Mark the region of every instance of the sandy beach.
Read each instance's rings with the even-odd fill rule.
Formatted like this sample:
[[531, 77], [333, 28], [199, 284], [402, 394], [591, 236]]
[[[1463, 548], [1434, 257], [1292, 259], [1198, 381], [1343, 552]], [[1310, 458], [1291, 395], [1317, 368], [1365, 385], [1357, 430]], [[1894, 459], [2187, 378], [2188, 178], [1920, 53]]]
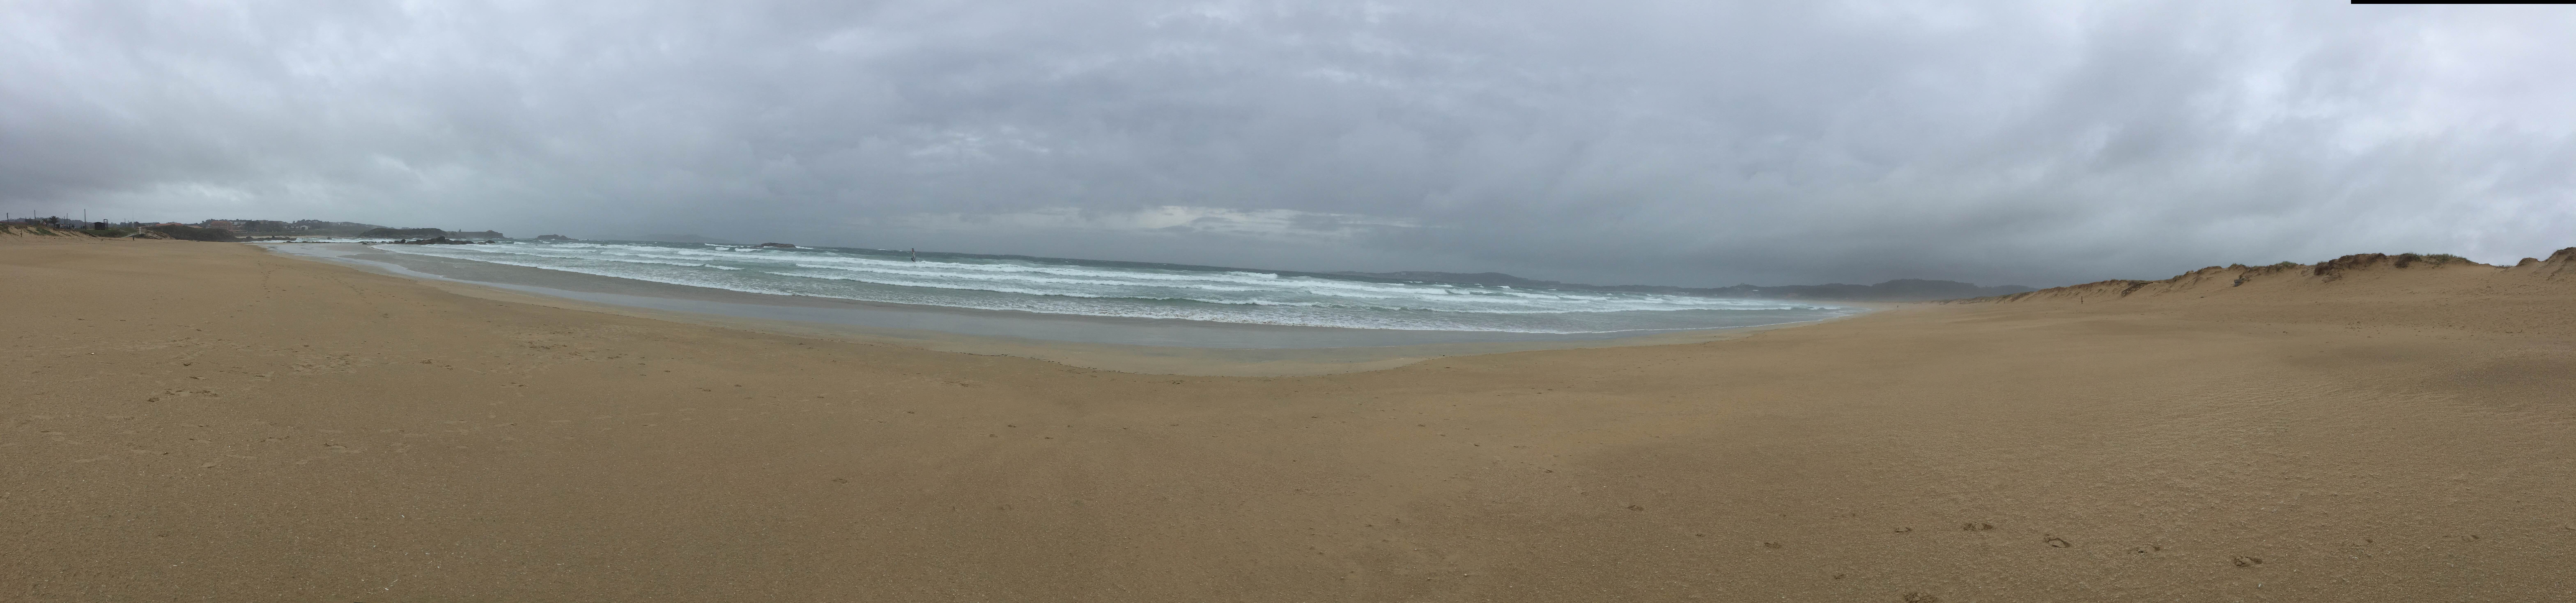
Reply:
[[488, 295], [220, 242], [0, 240], [0, 367], [9, 377], [0, 407], [0, 600], [576, 601], [2545, 601], [2576, 594], [2576, 248], [2510, 268], [2360, 256], [2319, 268], [2213, 268], [2165, 281], [2100, 283], [1973, 303], [1915, 304], [1836, 321], [1693, 343], [1435, 357], [1367, 371], [1297, 377], [1125, 373], [1018, 356], [970, 354], [854, 338], [733, 328]]

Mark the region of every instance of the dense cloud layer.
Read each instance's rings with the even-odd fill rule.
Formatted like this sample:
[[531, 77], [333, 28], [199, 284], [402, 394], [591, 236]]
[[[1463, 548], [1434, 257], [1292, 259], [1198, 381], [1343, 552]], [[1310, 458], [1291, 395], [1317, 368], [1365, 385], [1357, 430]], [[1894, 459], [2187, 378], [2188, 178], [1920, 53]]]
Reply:
[[2318, 259], [2351, 252], [2455, 252], [2493, 263], [2576, 244], [2576, 137], [2576, 12], [2563, 8], [2375, 7], [2313, 2], [1992, 2], [1973, 7], [1879, 2], [1031, 2], [589, 3], [579, 6], [447, 3], [100, 3], [69, 1], [0, 4], [0, 209], [132, 219], [309, 218], [587, 236], [678, 231], [739, 239], [1313, 269], [1506, 271], [1557, 280], [1705, 285], [1936, 278], [2045, 285], [2115, 277], [2159, 277], [2201, 265]]

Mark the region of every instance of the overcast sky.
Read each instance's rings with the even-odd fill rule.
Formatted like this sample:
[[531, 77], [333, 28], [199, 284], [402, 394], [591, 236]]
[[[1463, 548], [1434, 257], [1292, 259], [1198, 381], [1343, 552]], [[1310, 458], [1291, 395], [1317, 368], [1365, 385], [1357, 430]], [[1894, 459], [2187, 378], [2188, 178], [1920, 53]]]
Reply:
[[2576, 11], [2566, 7], [2370, 7], [2331, 2], [1517, 2], [1009, 2], [121, 2], [14, 0], [0, 4], [0, 210], [122, 219], [307, 218], [586, 237], [668, 232], [765, 241], [1324, 270], [1493, 270], [1576, 282], [1702, 285], [1867, 282], [1912, 277], [2045, 286], [2112, 278], [2160, 278], [2203, 265], [2317, 260], [2359, 252], [2451, 252], [2500, 263], [2576, 244]]

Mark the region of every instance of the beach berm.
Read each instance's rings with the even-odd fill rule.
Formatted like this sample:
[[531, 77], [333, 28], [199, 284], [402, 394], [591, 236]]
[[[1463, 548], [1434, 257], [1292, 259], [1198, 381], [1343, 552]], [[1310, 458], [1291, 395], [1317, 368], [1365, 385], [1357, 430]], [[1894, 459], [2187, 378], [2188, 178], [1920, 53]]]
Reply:
[[496, 299], [230, 243], [102, 239], [0, 243], [0, 370], [8, 380], [0, 400], [0, 599], [23, 601], [186, 600], [411, 601], [2292, 601], [2555, 600], [2576, 588], [2576, 249], [2507, 268], [2392, 254], [2285, 267], [2215, 267], [2160, 281], [2114, 281], [1948, 304], [1920, 304], [1723, 341], [1434, 358], [1384, 370], [1298, 377], [1153, 375], [678, 322]]

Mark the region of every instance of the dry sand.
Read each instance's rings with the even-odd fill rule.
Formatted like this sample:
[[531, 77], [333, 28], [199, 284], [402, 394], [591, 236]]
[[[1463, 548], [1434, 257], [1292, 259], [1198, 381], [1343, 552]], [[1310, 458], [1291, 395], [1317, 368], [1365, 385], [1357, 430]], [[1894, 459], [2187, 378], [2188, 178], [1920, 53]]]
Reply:
[[1387, 370], [1303, 377], [1173, 377], [740, 330], [457, 295], [422, 283], [212, 242], [0, 243], [0, 367], [9, 379], [0, 412], [0, 600], [588, 601], [1741, 601], [2565, 601], [2576, 581], [2576, 251], [2517, 268], [2358, 261], [2328, 272], [2209, 270], [2169, 282], [2096, 284], [1986, 303], [1915, 306], [1722, 342], [1448, 357]]

